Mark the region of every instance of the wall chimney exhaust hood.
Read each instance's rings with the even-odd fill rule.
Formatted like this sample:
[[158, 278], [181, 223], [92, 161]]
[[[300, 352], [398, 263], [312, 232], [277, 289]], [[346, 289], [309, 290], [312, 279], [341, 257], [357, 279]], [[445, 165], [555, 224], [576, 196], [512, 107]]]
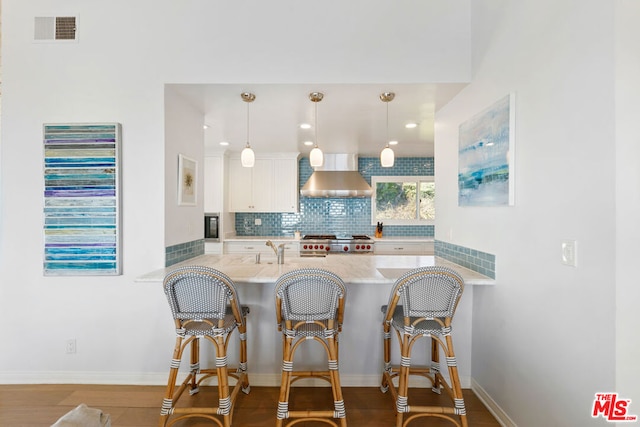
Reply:
[[315, 170], [300, 191], [301, 196], [306, 197], [370, 197], [372, 194], [372, 189], [362, 176], [357, 169], [358, 159], [356, 154], [325, 154], [323, 167], [314, 168]]

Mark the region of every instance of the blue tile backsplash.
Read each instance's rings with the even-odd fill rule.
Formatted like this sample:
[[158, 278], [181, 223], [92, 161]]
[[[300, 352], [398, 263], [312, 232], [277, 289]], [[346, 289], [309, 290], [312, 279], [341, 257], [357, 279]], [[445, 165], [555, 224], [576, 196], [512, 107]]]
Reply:
[[[241, 236], [293, 236], [296, 229], [303, 234], [323, 234], [330, 233], [338, 235], [361, 234], [373, 235], [375, 227], [370, 224], [371, 210], [371, 198], [312, 198], [300, 197], [299, 213], [236, 213], [236, 235]], [[396, 158], [394, 168], [381, 168], [378, 158], [358, 158], [358, 170], [370, 185], [372, 176], [399, 176], [434, 175], [434, 165], [433, 158]], [[435, 255], [495, 279], [495, 255], [435, 239]], [[171, 246], [165, 248], [165, 266], [169, 266], [204, 253], [204, 239]], [[432, 237], [436, 234], [433, 226], [390, 226], [385, 226], [385, 236], [409, 236]], [[299, 162], [299, 181], [302, 187], [313, 171], [309, 164], [308, 158], [301, 158]], [[262, 222], [260, 226], [255, 225], [255, 218], [260, 218]]]
[[491, 278], [495, 279], [495, 255], [469, 248], [438, 240], [435, 240], [435, 255], [441, 257], [457, 264], [465, 267]]
[[[363, 234], [373, 235], [376, 227], [371, 225], [371, 198], [316, 198], [300, 197], [299, 213], [236, 213], [235, 227], [237, 236], [293, 236], [296, 230], [303, 234], [323, 234], [330, 233], [338, 235]], [[378, 157], [363, 157], [358, 159], [358, 170], [370, 185], [372, 176], [413, 176], [417, 175], [434, 176], [434, 159], [429, 157], [396, 158], [394, 166], [390, 168], [382, 168]], [[393, 226], [389, 225], [384, 228], [385, 236], [421, 236], [433, 237], [435, 233], [434, 225], [415, 226]], [[299, 178], [300, 186], [304, 185], [313, 171], [308, 158], [304, 157], [299, 160]], [[255, 225], [255, 218], [261, 218], [262, 225]]]
[[165, 267], [167, 267], [193, 257], [204, 254], [204, 239], [199, 239], [194, 241], [188, 242], [166, 247], [165, 250]]

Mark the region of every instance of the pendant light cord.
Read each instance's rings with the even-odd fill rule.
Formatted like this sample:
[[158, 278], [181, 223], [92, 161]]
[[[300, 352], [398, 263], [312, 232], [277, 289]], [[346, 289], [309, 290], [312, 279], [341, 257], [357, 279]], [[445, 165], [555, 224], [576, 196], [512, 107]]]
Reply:
[[389, 102], [386, 102], [386, 147], [389, 147]]
[[249, 146], [249, 113], [250, 115], [249, 104], [251, 103], [247, 102], [247, 138], [246, 145]]
[[315, 110], [315, 146], [317, 149], [318, 145], [317, 143], [318, 139], [318, 129], [317, 110], [317, 106], [318, 102], [314, 102]]

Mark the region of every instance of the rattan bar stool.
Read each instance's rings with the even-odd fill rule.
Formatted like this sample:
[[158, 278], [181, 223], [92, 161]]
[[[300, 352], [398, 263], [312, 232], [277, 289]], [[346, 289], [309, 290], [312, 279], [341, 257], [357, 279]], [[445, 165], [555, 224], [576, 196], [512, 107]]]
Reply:
[[[391, 390], [396, 406], [396, 427], [404, 427], [416, 418], [431, 416], [447, 419], [457, 426], [467, 427], [466, 411], [456, 361], [451, 333], [451, 324], [456, 308], [464, 289], [464, 281], [456, 271], [442, 267], [422, 267], [407, 272], [397, 280], [390, 295], [389, 304], [381, 308], [384, 314], [383, 328], [384, 332], [384, 368], [381, 387], [382, 391]], [[443, 387], [452, 399], [453, 406], [423, 406], [409, 405], [408, 399], [409, 375], [418, 375], [430, 380], [433, 392], [440, 394]], [[427, 361], [427, 366], [417, 366], [412, 364], [411, 351], [417, 341], [424, 337], [431, 338], [431, 362]], [[400, 348], [401, 361], [399, 366], [391, 366], [391, 328], [395, 330]], [[444, 351], [450, 379], [449, 383], [440, 371], [440, 350]], [[397, 386], [393, 381], [397, 378]]]
[[[231, 279], [221, 272], [211, 268], [199, 266], [180, 267], [168, 273], [164, 280], [164, 289], [175, 323], [176, 338], [167, 387], [162, 406], [159, 427], [170, 426], [181, 419], [198, 417], [208, 419], [223, 427], [231, 427], [233, 408], [239, 390], [249, 394], [249, 382], [247, 373], [246, 316], [249, 312], [249, 308], [240, 304], [234, 284]], [[187, 387], [191, 395], [198, 393], [200, 386], [205, 379], [214, 377], [217, 381], [218, 397], [218, 406], [196, 407], [175, 406]], [[200, 369], [200, 341], [201, 337], [211, 342], [215, 350], [215, 368]], [[234, 329], [238, 329], [239, 341], [239, 365], [236, 371], [227, 366], [227, 348]], [[184, 351], [190, 345], [190, 366], [188, 374], [176, 391], [176, 382]], [[234, 378], [236, 382], [230, 392], [229, 377]]]
[[[338, 336], [342, 326], [346, 295], [345, 283], [334, 273], [320, 269], [297, 269], [284, 274], [277, 280], [275, 287], [276, 311], [278, 330], [283, 332], [283, 355], [282, 374], [276, 426], [282, 427], [287, 419], [294, 419], [289, 426], [306, 421], [320, 421], [335, 427], [346, 427], [346, 415], [340, 382], [338, 364]], [[303, 378], [318, 378], [331, 383], [334, 405], [333, 410], [289, 410], [289, 400], [291, 383]], [[328, 355], [328, 371], [293, 371], [294, 355], [300, 344], [310, 339], [320, 342]]]

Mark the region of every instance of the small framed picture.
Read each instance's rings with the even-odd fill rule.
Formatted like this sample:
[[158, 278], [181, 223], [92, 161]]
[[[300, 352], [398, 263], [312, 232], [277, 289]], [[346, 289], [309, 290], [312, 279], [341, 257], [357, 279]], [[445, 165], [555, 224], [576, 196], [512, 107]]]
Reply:
[[197, 161], [189, 158], [179, 153], [178, 162], [178, 205], [185, 206], [195, 206], [197, 197]]

